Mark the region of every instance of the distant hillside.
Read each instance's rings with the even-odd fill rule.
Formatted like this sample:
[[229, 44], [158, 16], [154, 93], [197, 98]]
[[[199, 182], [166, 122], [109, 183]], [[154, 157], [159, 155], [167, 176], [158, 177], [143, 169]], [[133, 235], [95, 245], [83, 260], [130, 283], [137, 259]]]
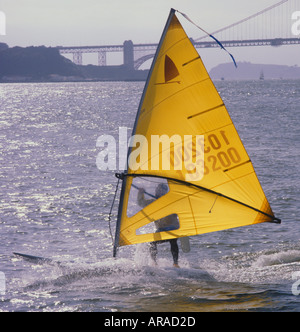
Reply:
[[0, 51], [1, 51], [5, 50], [9, 48], [7, 44], [4, 43], [0, 43]]
[[237, 80], [244, 80], [248, 79], [253, 80], [258, 80], [261, 76], [265, 79], [300, 79], [300, 68], [296, 66], [273, 65], [259, 64], [253, 64], [249, 62], [239, 62], [237, 70], [232, 63], [221, 64], [213, 68], [210, 72], [210, 76], [214, 79]]
[[42, 46], [38, 47], [26, 47], [28, 48], [16, 47], [10, 48], [0, 51], [0, 80], [9, 81], [32, 81], [46, 80], [57, 77], [81, 77], [83, 76], [80, 69], [74, 64], [71, 61], [60, 55], [58, 49], [54, 48], [49, 48]]
[[115, 81], [138, 80], [146, 80], [148, 70], [143, 71], [130, 69], [123, 65], [117, 66], [103, 66], [103, 67], [91, 65], [83, 66], [76, 65], [70, 60], [62, 56], [56, 48], [42, 46], [38, 47], [29, 47], [25, 48], [19, 47], [10, 48], [5, 44], [0, 44], [0, 82], [31, 82], [76, 81]]

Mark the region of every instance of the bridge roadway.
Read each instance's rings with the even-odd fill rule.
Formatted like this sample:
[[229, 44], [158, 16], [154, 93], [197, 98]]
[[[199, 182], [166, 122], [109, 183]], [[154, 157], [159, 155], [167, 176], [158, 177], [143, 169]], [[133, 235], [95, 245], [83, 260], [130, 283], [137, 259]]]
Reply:
[[[133, 44], [132, 41], [125, 41], [123, 45], [114, 45], [92, 46], [71, 46], [67, 47], [59, 46], [57, 47], [61, 54], [73, 54], [73, 62], [79, 65], [82, 65], [82, 55], [89, 53], [98, 53], [98, 66], [106, 66], [106, 53], [115, 52], [123, 52], [123, 57], [124, 61], [123, 64], [133, 69], [138, 69], [144, 62], [153, 57], [158, 45], [159, 44]], [[238, 47], [261, 46], [279, 46], [300, 44], [300, 38], [277, 38], [275, 39], [262, 39], [240, 40], [232, 40], [222, 41], [223, 47]], [[191, 40], [196, 48], [211, 48], [220, 47], [214, 40], [197, 42]], [[144, 55], [136, 60], [134, 54], [143, 53]], [[145, 55], [145, 51], [149, 53]]]

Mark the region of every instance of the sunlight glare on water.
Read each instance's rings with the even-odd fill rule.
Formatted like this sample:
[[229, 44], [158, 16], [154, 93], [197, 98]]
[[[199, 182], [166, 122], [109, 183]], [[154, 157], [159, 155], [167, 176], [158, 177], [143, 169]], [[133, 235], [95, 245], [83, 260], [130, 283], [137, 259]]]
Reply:
[[[180, 253], [180, 269], [173, 269], [168, 244], [159, 246], [158, 267], [152, 266], [147, 245], [132, 246], [121, 248], [117, 259], [112, 259], [112, 242], [108, 225], [108, 214], [111, 207], [117, 181], [112, 171], [98, 171], [95, 160], [100, 150], [96, 147], [97, 138], [104, 134], [114, 135], [117, 140], [119, 127], [132, 128], [144, 84], [143, 82], [26, 84], [1, 84], [0, 135], [0, 192], [1, 270], [6, 276], [6, 295], [0, 295], [0, 311], [233, 311], [299, 311], [299, 297], [292, 294], [293, 273], [300, 270], [299, 215], [299, 179], [296, 171], [299, 164], [299, 81], [260, 81], [228, 82], [216, 82], [216, 84], [250, 156], [267, 197], [276, 215], [284, 221], [281, 225], [265, 224], [197, 236], [190, 239], [192, 251], [188, 254]], [[54, 263], [36, 265], [13, 256], [13, 251], [52, 258]], [[117, 212], [117, 200], [113, 212], [113, 227]]]

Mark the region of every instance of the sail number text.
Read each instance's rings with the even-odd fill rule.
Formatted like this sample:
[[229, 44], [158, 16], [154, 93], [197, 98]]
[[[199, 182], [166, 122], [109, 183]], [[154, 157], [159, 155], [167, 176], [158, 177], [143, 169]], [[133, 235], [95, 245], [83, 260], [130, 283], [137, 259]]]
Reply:
[[[211, 134], [207, 136], [205, 142], [204, 151], [205, 155], [210, 155], [206, 159], [204, 167], [204, 175], [208, 175], [210, 171], [214, 172], [223, 169], [227, 169], [241, 162], [241, 157], [239, 153], [235, 147], [230, 147], [230, 142], [224, 130], [222, 130], [217, 134]], [[218, 151], [225, 145], [225, 150], [223, 147], [222, 151]]]

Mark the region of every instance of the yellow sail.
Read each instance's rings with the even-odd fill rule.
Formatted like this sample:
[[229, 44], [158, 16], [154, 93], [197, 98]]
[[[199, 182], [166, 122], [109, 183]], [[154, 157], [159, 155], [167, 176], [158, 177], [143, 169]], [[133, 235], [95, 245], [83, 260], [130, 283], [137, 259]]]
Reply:
[[[250, 159], [242, 143], [223, 102], [207, 72], [200, 57], [172, 9], [155, 56], [143, 94], [133, 130], [134, 137], [129, 151], [128, 170], [125, 174], [119, 175], [123, 180], [116, 234], [115, 250], [119, 246], [190, 236], [264, 222], [280, 222], [275, 218], [257, 177]], [[195, 176], [184, 164], [184, 148], [181, 143], [188, 137], [200, 137], [204, 136], [204, 166], [202, 176]], [[160, 149], [155, 152], [150, 147], [152, 140], [168, 136], [171, 147], [169, 153], [171, 164], [166, 166], [163, 160], [164, 148], [160, 143]], [[158, 224], [165, 218], [173, 218], [175, 215], [178, 220], [178, 225], [172, 228], [158, 229]], [[167, 189], [162, 196], [156, 194], [156, 190], [163, 182]], [[191, 139], [192, 151], [196, 153], [196, 141]], [[181, 168], [176, 167], [176, 163], [181, 165]], [[150, 228], [154, 223], [156, 228]], [[195, 154], [192, 159], [197, 159]]]

